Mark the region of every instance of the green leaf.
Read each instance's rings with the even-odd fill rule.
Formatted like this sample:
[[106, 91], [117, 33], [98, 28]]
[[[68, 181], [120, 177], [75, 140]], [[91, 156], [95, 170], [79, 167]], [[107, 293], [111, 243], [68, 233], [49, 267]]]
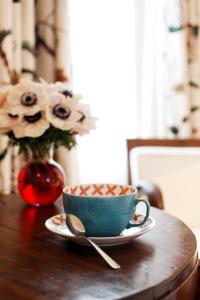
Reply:
[[191, 31], [193, 36], [196, 37], [197, 37], [199, 33], [199, 29], [198, 25], [194, 25], [188, 24], [188, 28], [189, 27]]
[[2, 43], [6, 36], [10, 35], [11, 34], [11, 30], [0, 30], [0, 45]]
[[27, 68], [22, 68], [22, 73], [26, 73], [34, 75], [33, 76], [33, 78], [37, 78], [38, 77], [35, 71]]
[[189, 85], [192, 87], [197, 88], [199, 88], [199, 85], [196, 83], [192, 81], [189, 81]]
[[172, 33], [177, 32], [183, 30], [183, 26], [177, 26], [179, 27], [173, 26], [169, 26], [168, 29], [169, 32]]
[[188, 118], [190, 117], [187, 116], [183, 117], [182, 122], [184, 123], [188, 121], [190, 119]]
[[56, 53], [54, 49], [48, 45], [44, 39], [42, 37], [38, 36], [37, 35], [36, 42], [36, 48], [40, 47], [38, 46], [43, 46], [46, 51], [52, 56], [55, 57], [56, 55]]
[[199, 106], [192, 106], [190, 109], [191, 113], [192, 113], [198, 110], [199, 108]]
[[173, 135], [178, 135], [179, 131], [178, 127], [174, 126], [171, 126], [169, 129]]
[[4, 159], [7, 153], [8, 148], [7, 150], [7, 148], [1, 152], [0, 155], [0, 161]]
[[19, 145], [20, 151], [20, 153], [24, 153], [26, 155], [30, 152], [31, 152], [34, 158], [37, 159], [42, 159], [46, 157], [49, 153], [49, 151], [52, 145], [56, 148], [60, 146], [63, 146], [67, 148], [67, 149], [71, 149], [76, 143], [76, 141], [74, 135], [69, 131], [64, 131], [59, 129], [52, 126], [50, 126], [45, 132], [43, 135], [36, 138], [28, 137], [20, 138], [16, 138], [11, 130], [8, 135], [12, 144], [15, 145]]
[[31, 46], [29, 42], [25, 41], [23, 41], [22, 44], [22, 49], [29, 51], [31, 54], [35, 56], [36, 54], [35, 47]]

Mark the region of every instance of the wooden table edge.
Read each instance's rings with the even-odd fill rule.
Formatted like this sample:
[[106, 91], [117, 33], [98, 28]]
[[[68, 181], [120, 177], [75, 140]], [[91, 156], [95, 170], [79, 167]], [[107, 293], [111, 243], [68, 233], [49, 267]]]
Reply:
[[[142, 291], [143, 292], [140, 291], [136, 294], [123, 297], [124, 298], [119, 298], [119, 300], [127, 300], [131, 299], [138, 300], [146, 300], [150, 299], [149, 296], [151, 292], [152, 296], [153, 294], [152, 299], [167, 300], [192, 300], [197, 290], [197, 283], [198, 277], [197, 270], [198, 272], [198, 267], [200, 264], [197, 247], [197, 240], [196, 243], [196, 249], [191, 258], [188, 264], [183, 268], [179, 270], [174, 278], [176, 284], [172, 287], [169, 287], [170, 283], [168, 279], [166, 280], [161, 281], [157, 284], [150, 287]], [[186, 298], [183, 298], [182, 294], [186, 291], [188, 292], [188, 287], [192, 282], [191, 292], [189, 296], [187, 294]], [[168, 290], [167, 292], [161, 293], [158, 296], [158, 289], [163, 290], [163, 285], [164, 285], [169, 286]], [[181, 294], [181, 297], [177, 297], [178, 294]], [[188, 226], [184, 224], [184, 225], [188, 227]], [[190, 231], [193, 233], [191, 230]]]

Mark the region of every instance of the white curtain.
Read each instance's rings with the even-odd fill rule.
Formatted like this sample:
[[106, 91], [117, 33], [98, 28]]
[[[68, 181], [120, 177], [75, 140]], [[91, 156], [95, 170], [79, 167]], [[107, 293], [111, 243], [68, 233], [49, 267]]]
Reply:
[[136, 62], [135, 70], [136, 72], [136, 89], [137, 97], [138, 119], [138, 130], [137, 135], [140, 137], [162, 137], [166, 135], [165, 116], [165, 104], [163, 100], [163, 51], [166, 39], [166, 35], [163, 16], [163, 0], [157, 0], [149, 1], [147, 0], [134, 0], [135, 34]]
[[[12, 83], [13, 75], [17, 73], [21, 76], [32, 79], [36, 77], [41, 77], [48, 81], [64, 81], [71, 89], [71, 72], [69, 13], [68, 0], [50, 0], [46, 1], [40, 0], [23, 0], [19, 1], [5, 0], [0, 0], [0, 83]], [[0, 193], [10, 193], [13, 189], [13, 184], [16, 184], [18, 172], [20, 167], [20, 157], [17, 152], [18, 150], [15, 146], [0, 163]], [[77, 161], [76, 149], [74, 148], [70, 151], [60, 148], [57, 154], [57, 158], [62, 164], [66, 173], [66, 184], [74, 184], [79, 182], [78, 166]], [[0, 134], [0, 154], [7, 146], [8, 139]]]
[[71, 40], [73, 79], [74, 91], [79, 92], [84, 96], [86, 102], [90, 104], [93, 115], [97, 117], [96, 130], [85, 136], [78, 138], [78, 153], [80, 173], [80, 180], [82, 183], [95, 182], [126, 182], [126, 150], [125, 139], [132, 134], [137, 134], [137, 124], [138, 112], [135, 82], [136, 77], [135, 68], [135, 55], [136, 47], [134, 33], [135, 14], [134, 9], [135, 5], [133, 0], [101, 0], [97, 1], [91, 0], [70, 0]]
[[135, 28], [136, 50], [136, 62], [137, 82], [136, 86], [138, 103], [138, 136], [141, 138], [155, 137], [160, 138], [168, 137], [169, 138], [173, 137], [172, 128], [178, 129], [178, 137], [188, 137], [190, 128], [189, 124], [182, 123], [183, 116], [188, 115], [189, 107], [188, 97], [185, 92], [180, 90], [180, 87], [185, 85], [187, 78], [187, 64], [186, 41], [186, 36], [184, 31], [169, 32], [171, 27], [178, 28], [182, 25], [182, 13], [180, 0], [155, 0], [151, 1], [145, 0], [135, 0], [135, 18], [136, 16]]
[[[189, 120], [192, 109], [188, 87], [191, 83], [188, 74], [188, 51], [187, 47], [188, 35], [188, 19], [192, 20], [195, 31], [194, 10], [194, 0], [187, 1], [175, 0], [108, 0], [95, 1], [91, 0], [71, 0], [72, 58], [75, 90], [80, 90], [89, 101], [98, 119], [96, 131], [79, 141], [79, 161], [81, 176], [81, 182], [107, 181], [112, 182], [126, 182], [126, 138], [146, 138], [151, 137], [163, 138], [186, 137], [191, 136], [192, 129]], [[190, 11], [189, 18], [187, 9], [189, 4]], [[195, 121], [196, 111], [192, 119]]]
[[[13, 25], [12, 20], [13, 20], [12, 15], [12, 0], [0, 0], [0, 21], [1, 43], [0, 42], [1, 47], [0, 56], [2, 57], [0, 60], [0, 80], [4, 82], [8, 82], [10, 78], [10, 71], [13, 67], [12, 46], [12, 32], [11, 30]], [[12, 179], [11, 178], [12, 171], [11, 170], [11, 150], [3, 161], [0, 161], [0, 192], [6, 193], [10, 193], [11, 183]], [[0, 135], [0, 152], [7, 147], [8, 138]], [[2, 43], [5, 43], [3, 48]], [[6, 56], [4, 55], [6, 50]]]
[[88, 0], [70, 0], [71, 9], [72, 57], [74, 85], [75, 89], [82, 91], [91, 104], [95, 115], [99, 118], [96, 131], [79, 141], [79, 161], [81, 176], [81, 182], [107, 181], [111, 182], [126, 183], [127, 179], [126, 174], [126, 138], [143, 137], [162, 137], [167, 135], [166, 120], [166, 105], [164, 101], [164, 71], [163, 50], [166, 45], [167, 32], [163, 15], [164, 0], [125, 0], [96, 1]]

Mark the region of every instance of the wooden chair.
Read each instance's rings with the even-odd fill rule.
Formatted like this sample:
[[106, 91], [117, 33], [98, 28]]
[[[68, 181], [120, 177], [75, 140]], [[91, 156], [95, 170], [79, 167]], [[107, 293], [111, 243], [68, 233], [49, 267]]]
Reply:
[[128, 169], [128, 183], [131, 184], [131, 180], [130, 163], [130, 152], [133, 148], [141, 146], [145, 146], [171, 147], [200, 147], [200, 140], [194, 139], [172, 139], [174, 140], [166, 139], [127, 139], [127, 149]]
[[[132, 184], [133, 182], [131, 175], [131, 171], [130, 156], [131, 150], [137, 147], [200, 147], [200, 140], [192, 139], [176, 139], [172, 140], [168, 139], [127, 139], [127, 158], [128, 184]], [[151, 205], [158, 208], [163, 209], [164, 207], [164, 203], [163, 199], [162, 192], [156, 184], [152, 182], [147, 182], [143, 181], [136, 184], [139, 191], [140, 195], [146, 194], [148, 198]]]
[[[127, 156], [128, 168], [127, 166], [128, 174], [128, 183], [132, 185], [133, 182], [131, 174], [132, 174], [131, 170], [130, 157], [131, 150], [137, 147], [173, 147], [200, 147], [200, 140], [196, 139], [176, 139], [172, 140], [166, 139], [128, 139], [127, 142]], [[158, 186], [154, 183], [150, 182], [145, 182], [145, 181], [140, 183], [136, 186], [139, 188], [139, 192], [141, 196], [146, 195], [149, 200], [150, 204], [158, 208], [164, 208], [165, 204], [163, 198], [162, 192]], [[200, 261], [199, 263], [198, 274], [197, 293], [195, 299], [196, 300], [200, 300]], [[199, 197], [200, 199], [200, 194]], [[200, 221], [200, 216], [199, 219]]]

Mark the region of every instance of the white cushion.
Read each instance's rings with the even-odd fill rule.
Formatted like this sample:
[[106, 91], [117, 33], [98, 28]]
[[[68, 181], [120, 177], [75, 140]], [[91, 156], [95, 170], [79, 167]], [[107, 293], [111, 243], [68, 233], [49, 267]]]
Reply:
[[151, 181], [159, 186], [163, 195], [165, 209], [166, 211], [182, 220], [191, 228], [197, 231], [200, 231], [200, 148], [176, 147], [138, 147], [131, 150], [130, 157], [131, 174], [133, 183], [137, 184], [138, 181], [143, 180]]

